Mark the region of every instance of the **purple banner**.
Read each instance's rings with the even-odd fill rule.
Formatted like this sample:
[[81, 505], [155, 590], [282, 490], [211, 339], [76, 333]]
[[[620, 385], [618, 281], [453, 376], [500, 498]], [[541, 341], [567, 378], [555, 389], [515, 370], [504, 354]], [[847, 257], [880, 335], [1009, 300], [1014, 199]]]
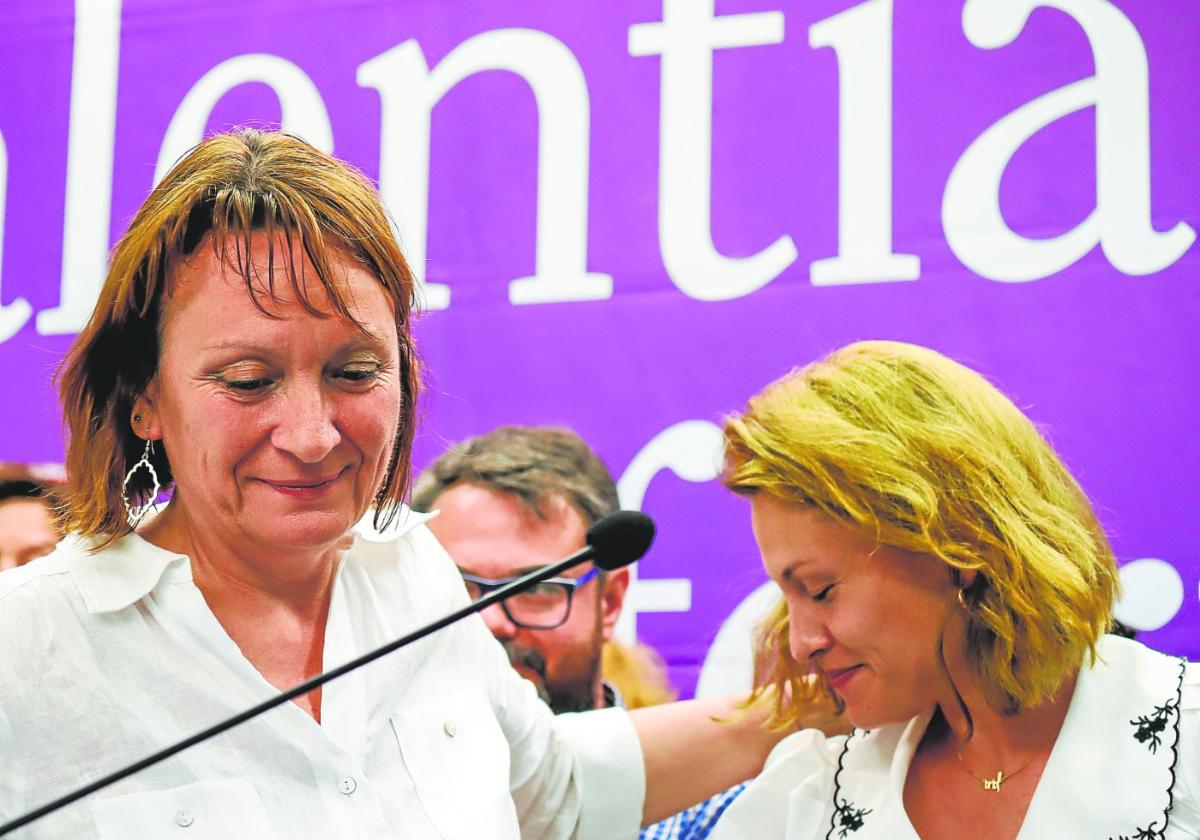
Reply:
[[207, 132], [245, 123], [282, 126], [353, 162], [378, 181], [423, 286], [428, 312], [417, 329], [429, 376], [416, 462], [424, 464], [450, 442], [506, 422], [568, 424], [592, 442], [620, 478], [623, 500], [657, 516], [661, 538], [641, 568], [622, 629], [662, 650], [683, 693], [715, 691], [744, 675], [748, 625], [764, 582], [743, 503], [714, 482], [719, 418], [787, 369], [858, 338], [892, 338], [928, 344], [988, 374], [1046, 431], [1095, 502], [1121, 560], [1126, 591], [1118, 614], [1156, 648], [1198, 658], [1200, 558], [1197, 411], [1200, 406], [1196, 227], [1199, 223], [1200, 18], [1191, 0], [896, 0], [785, 1], [619, 0], [604, 3], [318, 0], [8, 0], [0, 10], [0, 460], [61, 461], [61, 424], [50, 380], [55, 365], [92, 308], [109, 249], [162, 170]]

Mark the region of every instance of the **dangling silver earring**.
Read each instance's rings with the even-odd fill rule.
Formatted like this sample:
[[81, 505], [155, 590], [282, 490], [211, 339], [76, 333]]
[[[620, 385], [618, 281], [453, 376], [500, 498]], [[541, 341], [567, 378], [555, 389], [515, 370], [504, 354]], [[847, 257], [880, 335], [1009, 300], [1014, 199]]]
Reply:
[[[141, 458], [126, 474], [122, 486], [122, 497], [131, 525], [136, 525], [145, 514], [153, 508], [160, 491], [160, 485], [156, 470], [150, 460], [153, 453], [153, 442], [147, 439], [145, 449]], [[127, 487], [137, 471], [143, 467], [148, 471], [153, 484], [153, 490], [147, 495], [145, 503], [139, 506], [135, 506], [131, 503]]]

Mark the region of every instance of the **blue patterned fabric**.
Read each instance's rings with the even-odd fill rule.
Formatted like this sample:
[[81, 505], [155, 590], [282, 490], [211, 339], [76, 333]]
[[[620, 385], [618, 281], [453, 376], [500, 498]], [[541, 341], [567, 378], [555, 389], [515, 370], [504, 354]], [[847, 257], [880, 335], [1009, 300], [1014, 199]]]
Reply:
[[642, 830], [640, 834], [640, 840], [704, 840], [713, 830], [719, 817], [745, 788], [745, 784], [739, 784], [695, 806]]

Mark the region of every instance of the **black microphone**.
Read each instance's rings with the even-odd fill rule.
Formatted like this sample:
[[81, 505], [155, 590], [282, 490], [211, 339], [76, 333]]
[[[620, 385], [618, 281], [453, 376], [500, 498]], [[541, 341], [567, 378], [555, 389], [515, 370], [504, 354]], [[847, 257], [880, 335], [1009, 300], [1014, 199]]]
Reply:
[[645, 514], [637, 511], [622, 510], [610, 514], [596, 521], [589, 529], [586, 536], [587, 546], [594, 551], [593, 563], [605, 571], [611, 571], [629, 564], [643, 556], [653, 541], [655, 534], [655, 527], [651, 518]]
[[617, 511], [600, 519], [588, 529], [585, 546], [557, 563], [534, 570], [487, 594], [472, 603], [417, 630], [331, 670], [322, 673], [248, 709], [42, 806], [0, 826], [0, 836], [10, 833], [106, 787], [311, 691], [331, 681], [493, 605], [589, 560], [606, 572], [618, 569], [639, 559], [649, 548], [655, 534], [655, 526], [649, 516], [636, 511]]

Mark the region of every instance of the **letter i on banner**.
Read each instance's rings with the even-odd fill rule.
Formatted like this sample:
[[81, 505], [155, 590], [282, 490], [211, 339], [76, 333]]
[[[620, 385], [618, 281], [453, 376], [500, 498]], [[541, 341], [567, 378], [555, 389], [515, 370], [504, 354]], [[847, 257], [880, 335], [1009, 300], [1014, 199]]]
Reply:
[[818, 286], [917, 280], [921, 269], [918, 256], [892, 253], [892, 62], [893, 0], [870, 0], [810, 26], [809, 43], [812, 48], [832, 47], [837, 56], [839, 72], [839, 177], [838, 256], [814, 261], [810, 268], [811, 283]]

